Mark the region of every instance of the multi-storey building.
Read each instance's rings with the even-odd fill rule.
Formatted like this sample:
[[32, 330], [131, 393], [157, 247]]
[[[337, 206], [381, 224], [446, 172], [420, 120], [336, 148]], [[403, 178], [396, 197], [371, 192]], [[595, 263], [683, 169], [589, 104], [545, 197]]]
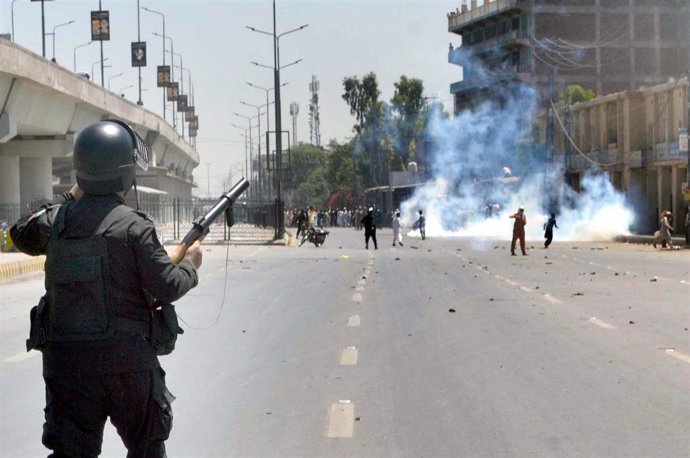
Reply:
[[469, 7], [466, 2], [457, 10], [448, 14], [448, 31], [462, 37], [462, 45], [449, 50], [449, 62], [462, 66], [462, 80], [451, 84], [450, 90], [455, 99], [455, 111], [472, 106], [486, 97], [500, 98], [503, 91], [494, 90], [519, 81], [531, 84], [543, 98], [547, 94], [550, 70], [553, 72], [554, 88], [558, 90], [570, 84], [579, 84], [601, 95], [663, 83], [671, 77], [683, 77], [688, 69], [689, 18], [690, 2], [686, 0], [485, 0], [479, 7], [476, 0], [470, 0]]
[[[637, 229], [644, 232], [653, 231], [658, 223], [660, 210], [672, 210], [676, 216], [677, 229], [682, 230], [685, 215], [682, 183], [687, 181], [688, 152], [681, 149], [679, 139], [688, 124], [688, 78], [683, 78], [647, 88], [643, 87], [636, 91], [625, 91], [598, 97], [588, 102], [580, 103], [557, 111], [554, 121], [555, 163], [563, 166], [570, 185], [576, 189], [580, 189], [580, 178], [592, 169], [608, 173], [615, 188], [624, 193], [638, 215]], [[546, 137], [546, 119], [543, 115], [540, 120], [542, 142]]]

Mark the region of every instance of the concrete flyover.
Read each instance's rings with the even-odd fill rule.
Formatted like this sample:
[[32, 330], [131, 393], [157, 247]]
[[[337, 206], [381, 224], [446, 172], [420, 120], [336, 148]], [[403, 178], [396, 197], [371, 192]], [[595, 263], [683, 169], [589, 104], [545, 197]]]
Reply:
[[139, 176], [137, 182], [141, 185], [163, 191], [171, 197], [190, 197], [194, 184], [191, 172], [199, 163], [199, 156], [196, 150], [165, 121], [157, 115], [92, 82], [88, 79], [7, 40], [0, 38], [0, 218], [11, 222], [27, 210], [32, 201], [52, 198], [54, 194], [63, 191], [74, 179], [71, 169], [71, 157], [76, 134], [87, 125], [103, 119], [119, 119], [131, 124], [144, 139], [152, 151], [149, 170]]

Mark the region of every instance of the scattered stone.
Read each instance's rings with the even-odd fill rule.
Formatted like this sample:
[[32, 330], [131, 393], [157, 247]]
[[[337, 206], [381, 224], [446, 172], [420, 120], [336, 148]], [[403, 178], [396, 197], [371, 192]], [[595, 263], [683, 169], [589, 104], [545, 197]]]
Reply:
[[395, 260], [398, 261], [401, 259], [398, 257], [396, 257]]
[[613, 274], [615, 275], [613, 276], [619, 276], [619, 273], [617, 272]]
[[361, 277], [362, 279], [366, 279], [368, 277], [366, 275], [362, 275]]
[[538, 286], [535, 287], [536, 291], [537, 290], [541, 288]]
[[242, 333], [246, 333], [246, 330], [242, 330]]
[[570, 247], [574, 250], [577, 250], [579, 248], [577, 247]]
[[433, 251], [430, 249], [427, 250], [429, 253]]
[[412, 336], [412, 334], [410, 333], [408, 333], [408, 336]]
[[578, 296], [584, 296], [584, 293], [578, 292], [577, 292], [572, 295], [573, 297]]
[[635, 322], [631, 320], [630, 319], [629, 324], [635, 324]]
[[462, 251], [462, 249], [461, 248], [457, 248], [456, 251]]
[[547, 261], [546, 264], [548, 265], [552, 265], [553, 263], [554, 262]]
[[489, 301], [494, 301], [494, 298], [489, 298]]
[[494, 249], [499, 249], [499, 246], [494, 246]]
[[656, 276], [654, 277], [649, 281], [652, 282], [657, 282], [658, 280], [658, 279]]
[[414, 249], [418, 249], [418, 247], [414, 246], [410, 246], [410, 248]]
[[591, 272], [590, 275], [596, 275], [596, 272]]
[[451, 308], [447, 311], [449, 311], [449, 313], [456, 313], [456, 310], [453, 308]]
[[361, 417], [357, 416], [359, 417], [355, 417], [355, 421], [360, 421], [361, 419]]
[[266, 415], [270, 415], [273, 413], [269, 412], [266, 412]]

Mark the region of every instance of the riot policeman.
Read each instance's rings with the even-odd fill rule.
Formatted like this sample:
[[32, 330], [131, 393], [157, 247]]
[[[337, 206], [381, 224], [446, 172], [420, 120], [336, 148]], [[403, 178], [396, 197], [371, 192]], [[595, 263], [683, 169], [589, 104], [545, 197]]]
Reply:
[[174, 398], [167, 389], [155, 346], [156, 304], [173, 302], [197, 285], [202, 254], [198, 242], [189, 249], [185, 258], [177, 265], [172, 262], [156, 235], [153, 222], [144, 214], [125, 206], [124, 197], [135, 183], [135, 168], [147, 169], [148, 148], [136, 132], [124, 122], [110, 120], [95, 123], [84, 128], [75, 142], [73, 160], [77, 181], [72, 190], [37, 212], [22, 218], [11, 230], [12, 239], [20, 250], [31, 255], [46, 254], [45, 296], [32, 311], [32, 332], [26, 347], [43, 351], [43, 373], [46, 389], [45, 421], [42, 442], [57, 457], [96, 456], [100, 454], [105, 422], [109, 417], [128, 450], [128, 457], [165, 457], [164, 441], [168, 438], [172, 424], [171, 402]]

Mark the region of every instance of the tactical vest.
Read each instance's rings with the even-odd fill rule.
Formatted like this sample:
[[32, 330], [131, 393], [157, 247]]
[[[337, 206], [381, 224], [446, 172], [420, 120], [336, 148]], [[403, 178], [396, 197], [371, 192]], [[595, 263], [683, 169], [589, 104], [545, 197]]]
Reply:
[[65, 226], [65, 217], [71, 202], [65, 204], [59, 209], [55, 223], [52, 227], [46, 251], [46, 282], [48, 309], [46, 341], [53, 342], [86, 341], [112, 338], [117, 330], [149, 337], [151, 333], [151, 312], [142, 307], [141, 312], [142, 321], [118, 316], [117, 309], [118, 305], [110, 285], [110, 267], [107, 242], [104, 233], [117, 221], [127, 216], [132, 210], [123, 205], [115, 204], [90, 237], [78, 239], [61, 238], [61, 234]]

